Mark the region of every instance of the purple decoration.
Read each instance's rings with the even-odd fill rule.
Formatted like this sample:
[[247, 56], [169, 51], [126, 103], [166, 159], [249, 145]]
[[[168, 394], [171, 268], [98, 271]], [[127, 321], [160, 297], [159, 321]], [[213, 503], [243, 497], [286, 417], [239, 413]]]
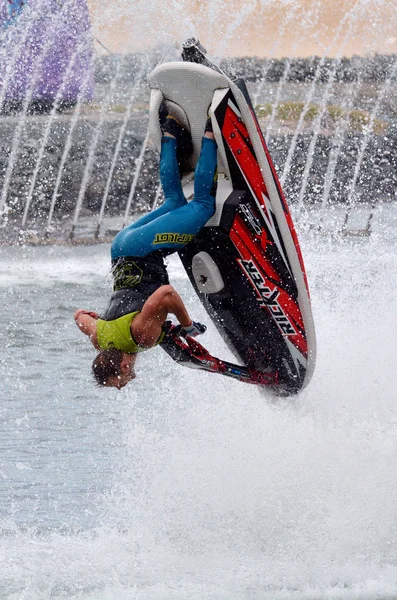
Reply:
[[86, 0], [0, 0], [0, 102], [13, 105], [22, 104], [26, 99], [34, 103], [52, 104], [56, 98], [61, 103], [75, 103], [80, 94], [82, 100], [92, 100], [94, 83], [92, 35]]

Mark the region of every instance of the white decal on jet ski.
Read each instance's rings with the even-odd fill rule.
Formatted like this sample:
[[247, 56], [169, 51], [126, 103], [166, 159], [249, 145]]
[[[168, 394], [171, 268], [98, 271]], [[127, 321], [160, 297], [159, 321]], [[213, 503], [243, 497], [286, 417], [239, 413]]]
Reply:
[[279, 290], [275, 287], [272, 289], [268, 286], [262, 275], [254, 262], [255, 261], [239, 259], [238, 261], [256, 290], [259, 302], [261, 303], [261, 307], [266, 307], [279, 329], [283, 336], [289, 336], [296, 335], [296, 331], [278, 301], [279, 294], [280, 294]]

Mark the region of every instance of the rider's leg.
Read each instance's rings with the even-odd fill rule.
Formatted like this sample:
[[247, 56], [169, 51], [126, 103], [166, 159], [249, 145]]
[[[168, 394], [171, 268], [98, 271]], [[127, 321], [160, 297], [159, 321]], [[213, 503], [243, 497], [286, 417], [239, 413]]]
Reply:
[[116, 236], [113, 241], [111, 251], [112, 259], [126, 255], [123, 249], [126, 239], [130, 238], [132, 231], [136, 230], [155, 220], [165, 214], [186, 204], [186, 200], [182, 189], [177, 159], [176, 155], [177, 141], [174, 137], [162, 137], [161, 155], [160, 160], [160, 178], [165, 198], [165, 202], [155, 210], [141, 217], [135, 222], [121, 230]]
[[[201, 154], [196, 167], [195, 180], [195, 198], [189, 203], [162, 214], [156, 213], [158, 215], [155, 219], [145, 223], [138, 228], [127, 228], [117, 235], [112, 246], [112, 260], [121, 256], [130, 256], [143, 257], [156, 250], [163, 249], [179, 250], [193, 238], [211, 217], [215, 210], [215, 198], [211, 194], [211, 190], [217, 170], [217, 148], [215, 140], [204, 136], [202, 143]], [[175, 206], [179, 201], [179, 194], [172, 201]]]

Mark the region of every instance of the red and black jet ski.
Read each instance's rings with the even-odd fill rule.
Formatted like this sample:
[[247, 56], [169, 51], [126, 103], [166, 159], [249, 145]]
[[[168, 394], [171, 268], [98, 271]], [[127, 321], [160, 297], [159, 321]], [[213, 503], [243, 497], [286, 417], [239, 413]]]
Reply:
[[[251, 382], [269, 386], [277, 394], [286, 395], [296, 393], [308, 384], [314, 369], [316, 348], [315, 333], [309, 292], [303, 260], [293, 222], [245, 84], [242, 79], [234, 80], [221, 71], [208, 57], [200, 44], [194, 40], [188, 40], [183, 51], [184, 62], [160, 63], [149, 76], [151, 91], [150, 114], [150, 134], [160, 150], [161, 136], [158, 114], [161, 102], [165, 99], [168, 110], [191, 131], [194, 148], [193, 154], [184, 165], [183, 188], [187, 198], [192, 197], [194, 169], [199, 156], [203, 126], [209, 113], [218, 147], [218, 183], [215, 214], [197, 236], [179, 254], [191, 282], [205, 308], [231, 350], [246, 366], [238, 368], [252, 375]], [[185, 353], [201, 353], [188, 342]], [[248, 374], [242, 381], [251, 379]]]

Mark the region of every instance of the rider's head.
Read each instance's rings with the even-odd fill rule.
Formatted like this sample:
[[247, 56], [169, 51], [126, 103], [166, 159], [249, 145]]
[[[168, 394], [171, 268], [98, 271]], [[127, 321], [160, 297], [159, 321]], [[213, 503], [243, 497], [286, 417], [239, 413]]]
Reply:
[[99, 352], [92, 364], [92, 371], [95, 379], [98, 386], [122, 388], [129, 382], [135, 378], [134, 366], [137, 355], [124, 353], [120, 350], [112, 348]]

